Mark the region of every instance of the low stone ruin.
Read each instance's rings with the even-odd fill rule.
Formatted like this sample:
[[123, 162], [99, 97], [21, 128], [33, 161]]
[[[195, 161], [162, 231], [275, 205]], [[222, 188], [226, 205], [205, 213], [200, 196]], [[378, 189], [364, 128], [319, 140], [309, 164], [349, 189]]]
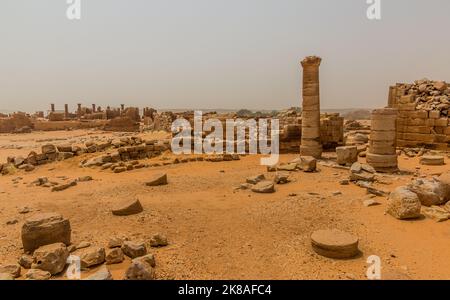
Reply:
[[399, 116], [397, 122], [397, 143], [399, 147], [425, 147], [429, 149], [444, 150], [448, 150], [448, 145], [450, 141], [449, 111], [450, 107], [450, 90], [447, 83], [442, 81], [432, 81], [425, 79], [416, 81], [412, 84], [400, 84], [390, 87], [389, 100], [389, 107], [396, 108], [399, 110]]

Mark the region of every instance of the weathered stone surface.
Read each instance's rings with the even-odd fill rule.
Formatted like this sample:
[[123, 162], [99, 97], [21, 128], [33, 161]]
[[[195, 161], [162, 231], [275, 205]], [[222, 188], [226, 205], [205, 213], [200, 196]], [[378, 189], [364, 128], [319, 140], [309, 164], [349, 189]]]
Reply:
[[265, 178], [264, 174], [261, 174], [253, 176], [247, 178], [246, 181], [249, 184], [253, 184], [253, 185], [258, 183], [264, 180], [265, 180]]
[[41, 246], [60, 242], [69, 245], [71, 238], [71, 229], [69, 220], [65, 219], [60, 215], [56, 213], [41, 213], [43, 214], [38, 214], [31, 217], [26, 220], [22, 228], [22, 239], [23, 247], [25, 252], [31, 252]]
[[128, 201], [122, 202], [123, 203], [117, 205], [112, 211], [113, 215], [120, 216], [127, 216], [137, 214], [142, 212], [143, 208], [139, 200], [135, 198], [135, 200]]
[[422, 210], [422, 214], [428, 218], [435, 220], [436, 222], [440, 222], [447, 221], [450, 217], [450, 212], [449, 212], [445, 209], [437, 206], [434, 206], [430, 207], [423, 207]]
[[88, 248], [84, 249], [80, 255], [81, 264], [81, 268], [85, 269], [96, 265], [102, 264], [105, 260], [105, 249], [101, 247], [90, 247], [92, 248]]
[[25, 274], [25, 278], [28, 280], [48, 280], [51, 278], [51, 274], [49, 272], [37, 269], [31, 269]]
[[102, 266], [98, 271], [91, 275], [85, 278], [84, 280], [113, 280], [112, 274], [111, 273], [106, 266]]
[[0, 273], [12, 275], [10, 276], [17, 279], [19, 277], [21, 273], [21, 269], [20, 265], [16, 264], [6, 264], [0, 266]]
[[135, 258], [143, 256], [147, 254], [147, 250], [145, 244], [141, 242], [128, 241], [124, 241], [124, 242], [121, 248], [124, 254], [131, 258]]
[[421, 204], [419, 198], [416, 194], [412, 192], [406, 187], [398, 187], [389, 195], [387, 204], [387, 208], [386, 212], [398, 219], [411, 219], [420, 217], [421, 208]]
[[119, 248], [114, 248], [106, 251], [106, 256], [105, 261], [106, 259], [106, 264], [115, 264], [123, 262], [124, 258], [124, 256], [123, 251]]
[[33, 261], [33, 257], [30, 255], [25, 254], [21, 256], [18, 261], [19, 265], [26, 269], [30, 269], [32, 265]]
[[337, 163], [340, 165], [345, 165], [349, 164], [350, 165], [358, 161], [358, 148], [355, 146], [345, 146], [343, 147], [337, 147], [336, 149], [337, 159]]
[[256, 193], [274, 193], [275, 191], [274, 183], [270, 181], [262, 181], [252, 187], [252, 191]]
[[12, 276], [10, 275], [12, 274], [6, 273], [0, 273], [0, 281], [13, 280], [14, 280], [14, 277]]
[[420, 158], [420, 164], [423, 165], [435, 166], [444, 165], [445, 163], [444, 157], [442, 156], [435, 156], [425, 155]]
[[155, 267], [155, 261], [154, 256], [150, 254], [139, 258], [133, 259], [131, 264], [127, 270], [124, 277], [125, 280], [156, 280], [156, 275], [154, 267]]
[[359, 238], [349, 233], [344, 232], [339, 230], [334, 229], [332, 230], [319, 230], [314, 232], [311, 236], [311, 240], [312, 246], [314, 251], [320, 255], [331, 258], [335, 258], [339, 259], [350, 258], [355, 257], [359, 252], [358, 248]]
[[32, 269], [38, 269], [49, 272], [50, 274], [54, 275], [62, 272], [66, 264], [69, 253], [67, 249], [65, 244], [60, 243], [53, 244], [42, 246], [36, 250], [33, 255], [33, 260]]
[[165, 236], [161, 234], [156, 234], [152, 236], [150, 240], [150, 246], [153, 247], [163, 247], [168, 245], [168, 241], [166, 237], [167, 236]]
[[425, 206], [429, 206], [445, 204], [447, 202], [446, 187], [438, 181], [436, 180], [418, 179], [408, 185], [408, 189], [417, 194], [421, 203]]
[[163, 173], [165, 174], [156, 174], [151, 177], [145, 184], [148, 186], [157, 186], [166, 185], [168, 184], [167, 175], [167, 174]]

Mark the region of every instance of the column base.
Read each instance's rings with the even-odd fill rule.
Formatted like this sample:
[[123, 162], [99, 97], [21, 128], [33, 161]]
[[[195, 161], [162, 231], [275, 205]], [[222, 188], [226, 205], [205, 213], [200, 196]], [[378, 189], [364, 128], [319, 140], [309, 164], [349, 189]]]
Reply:
[[320, 159], [322, 156], [323, 149], [321, 145], [312, 147], [310, 146], [305, 146], [301, 145], [300, 148], [300, 156], [311, 156], [317, 159]]

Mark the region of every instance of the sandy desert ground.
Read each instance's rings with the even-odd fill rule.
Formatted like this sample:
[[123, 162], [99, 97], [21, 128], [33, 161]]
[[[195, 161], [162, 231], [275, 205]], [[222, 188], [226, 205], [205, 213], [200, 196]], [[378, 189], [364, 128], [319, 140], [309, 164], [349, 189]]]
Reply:
[[[58, 212], [70, 220], [72, 229], [72, 243], [77, 244], [84, 241], [104, 248], [110, 238], [120, 236], [146, 241], [156, 232], [166, 235], [170, 245], [160, 248], [149, 248], [149, 252], [154, 254], [157, 262], [156, 273], [158, 279], [366, 279], [367, 259], [370, 255], [378, 255], [382, 261], [382, 273], [387, 277], [422, 279], [450, 279], [450, 222], [439, 223], [425, 218], [412, 221], [400, 221], [385, 213], [386, 198], [378, 196], [379, 206], [366, 207], [361, 204], [368, 197], [366, 190], [352, 184], [345, 186], [339, 184], [340, 180], [348, 178], [349, 171], [320, 165], [317, 173], [293, 172], [290, 184], [276, 186], [276, 193], [266, 195], [236, 189], [249, 176], [264, 173], [269, 179], [275, 175], [259, 164], [259, 156], [244, 156], [239, 161], [221, 162], [192, 162], [145, 168], [117, 174], [95, 168], [79, 168], [79, 162], [96, 154], [85, 154], [79, 157], [38, 167], [32, 172], [20, 171], [14, 175], [0, 176], [0, 263], [15, 262], [22, 255], [21, 227], [25, 219], [35, 212]], [[56, 144], [71, 141], [83, 142], [87, 140], [118, 135], [99, 131], [67, 131], [13, 135], [6, 134], [0, 135], [0, 161], [4, 162], [9, 155], [24, 155], [48, 142]], [[315, 229], [336, 228], [353, 233], [360, 238], [361, 256], [348, 260], [334, 260], [319, 256], [311, 249], [310, 236]], [[57, 181], [74, 179], [85, 175], [92, 176], [94, 180], [83, 183], [61, 192], [52, 192], [47, 188], [29, 185], [33, 180], [44, 176]], [[138, 198], [144, 207], [144, 212], [133, 216], [121, 217], [112, 215], [111, 209], [118, 201]], [[376, 184], [379, 189], [390, 191], [411, 181], [412, 175], [385, 175], [383, 184]], [[169, 182], [167, 186], [148, 187], [143, 183], [152, 175], [159, 172], [167, 172]], [[408, 158], [403, 155], [399, 160], [401, 170], [414, 172], [419, 165], [418, 158]], [[108, 266], [114, 278], [120, 280], [131, 261], [127, 258], [123, 263]], [[449, 170], [447, 166], [420, 166], [420, 174], [430, 176]], [[165, 133], [147, 133], [140, 136], [162, 138]], [[281, 162], [291, 161], [297, 155], [281, 155]], [[151, 161], [169, 160], [174, 158], [171, 153]], [[32, 211], [24, 215], [18, 212], [25, 206]], [[95, 268], [83, 273], [83, 278], [95, 272]]]

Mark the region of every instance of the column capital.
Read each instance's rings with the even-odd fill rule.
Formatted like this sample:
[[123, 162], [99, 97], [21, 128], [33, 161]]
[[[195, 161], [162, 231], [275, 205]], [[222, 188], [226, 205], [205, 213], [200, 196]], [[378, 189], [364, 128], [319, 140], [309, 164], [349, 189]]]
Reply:
[[301, 64], [303, 67], [310, 66], [320, 66], [322, 59], [320, 57], [316, 56], [308, 56], [303, 60], [302, 59]]

